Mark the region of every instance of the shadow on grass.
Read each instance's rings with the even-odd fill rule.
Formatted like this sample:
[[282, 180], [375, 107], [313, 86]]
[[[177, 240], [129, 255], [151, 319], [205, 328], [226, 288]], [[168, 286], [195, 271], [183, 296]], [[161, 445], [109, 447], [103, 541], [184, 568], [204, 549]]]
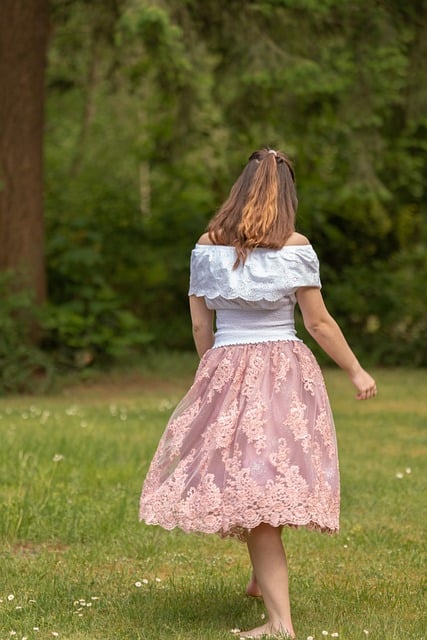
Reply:
[[128, 611], [128, 620], [135, 629], [139, 627], [140, 638], [155, 638], [170, 637], [173, 631], [173, 637], [204, 638], [231, 638], [230, 631], [235, 628], [248, 628], [262, 623], [261, 617], [264, 611], [262, 602], [245, 596], [243, 587], [228, 582], [202, 578], [199, 582], [196, 578], [190, 586], [188, 582], [171, 580], [161, 587], [152, 587], [143, 592], [134, 593], [127, 601]]

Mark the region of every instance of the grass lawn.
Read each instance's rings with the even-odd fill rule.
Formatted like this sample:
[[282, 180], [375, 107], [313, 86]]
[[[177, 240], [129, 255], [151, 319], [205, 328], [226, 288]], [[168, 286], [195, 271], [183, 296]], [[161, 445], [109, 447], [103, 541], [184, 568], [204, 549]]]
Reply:
[[[144, 474], [171, 410], [191, 382], [195, 358], [178, 356], [159, 362], [158, 367], [69, 388], [50, 396], [0, 399], [0, 640], [51, 640], [55, 638], [79, 640], [211, 640], [232, 639], [231, 628], [250, 628], [262, 623], [263, 604], [243, 596], [249, 570], [245, 546], [238, 542], [144, 526], [137, 522], [138, 499]], [[284, 531], [290, 565], [293, 611], [298, 640], [338, 637], [344, 640], [423, 640], [427, 638], [425, 545], [426, 541], [426, 479], [427, 371], [404, 370], [376, 371], [380, 396], [368, 403], [358, 403], [344, 373], [328, 369], [326, 376], [335, 416], [339, 441], [342, 482], [341, 534], [332, 537], [302, 530]]]

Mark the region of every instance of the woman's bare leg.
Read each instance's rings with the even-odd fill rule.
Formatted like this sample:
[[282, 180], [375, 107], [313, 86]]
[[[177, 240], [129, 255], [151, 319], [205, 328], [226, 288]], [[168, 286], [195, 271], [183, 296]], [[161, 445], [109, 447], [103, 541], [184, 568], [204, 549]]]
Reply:
[[[251, 576], [246, 589], [246, 594], [252, 597], [262, 597], [261, 589], [260, 589], [253, 567], [252, 568]], [[283, 528], [281, 525], [279, 528], [280, 533], [281, 533]]]
[[281, 537], [281, 529], [264, 523], [249, 532], [246, 539], [256, 581], [262, 594], [268, 614], [268, 621], [262, 626], [240, 633], [240, 638], [257, 637], [264, 635], [278, 636], [288, 634], [291, 639], [295, 636], [291, 618], [288, 582], [288, 572], [286, 556]]
[[262, 597], [262, 594], [257, 581], [254, 571], [252, 569], [252, 573], [246, 589], [246, 594], [252, 597]]

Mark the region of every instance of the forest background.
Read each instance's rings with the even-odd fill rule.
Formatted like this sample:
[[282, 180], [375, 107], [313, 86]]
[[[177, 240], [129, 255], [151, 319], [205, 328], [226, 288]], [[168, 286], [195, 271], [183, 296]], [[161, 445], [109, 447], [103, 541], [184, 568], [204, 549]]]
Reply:
[[[0, 207], [0, 365], [0, 387], [4, 392], [34, 388], [34, 371], [38, 380], [48, 381], [54, 372], [108, 365], [129, 360], [156, 348], [186, 350], [192, 347], [187, 298], [190, 251], [254, 149], [269, 145], [286, 151], [295, 164], [299, 197], [298, 230], [308, 236], [319, 256], [325, 299], [358, 356], [375, 365], [427, 365], [427, 358], [427, 30], [427, 1], [415, 0], [179, 0], [3, 0], [0, 31], [3, 45], [12, 31], [14, 40], [5, 50], [28, 46], [25, 29], [45, 29], [46, 65], [42, 60], [44, 174], [40, 172], [42, 240], [32, 233], [25, 208], [18, 217], [8, 199], [6, 139], [18, 141], [17, 128], [4, 121]], [[8, 87], [17, 78], [12, 63], [2, 67], [4, 95], [0, 100], [0, 114], [5, 118]], [[13, 264], [26, 229], [30, 237], [28, 253], [38, 254], [39, 271], [23, 258]], [[25, 28], [12, 29], [9, 18], [24, 23]], [[17, 165], [15, 180], [24, 179], [24, 171]]]

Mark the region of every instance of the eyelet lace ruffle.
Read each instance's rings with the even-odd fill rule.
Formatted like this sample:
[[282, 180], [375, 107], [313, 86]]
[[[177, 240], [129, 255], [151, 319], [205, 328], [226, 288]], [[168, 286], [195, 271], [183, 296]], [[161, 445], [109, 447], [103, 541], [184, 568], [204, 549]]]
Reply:
[[189, 295], [204, 296], [211, 300], [221, 298], [230, 300], [238, 298], [248, 301], [266, 300], [271, 302], [276, 301], [293, 294], [298, 287], [305, 286], [321, 287], [318, 259], [312, 245], [286, 246], [278, 250], [258, 248], [249, 253], [245, 263], [233, 269], [236, 258], [235, 249], [230, 246], [197, 244], [192, 252]]

